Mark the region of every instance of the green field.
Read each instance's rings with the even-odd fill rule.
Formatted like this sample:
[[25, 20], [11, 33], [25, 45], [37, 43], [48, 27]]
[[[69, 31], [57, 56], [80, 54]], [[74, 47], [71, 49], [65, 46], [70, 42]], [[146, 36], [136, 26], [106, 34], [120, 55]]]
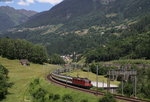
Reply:
[[[80, 100], [84, 99], [88, 99], [89, 102], [98, 102], [96, 101], [100, 98], [97, 96], [93, 95], [78, 91], [67, 88], [66, 88], [59, 86], [55, 85], [51, 83], [46, 80], [45, 81], [45, 76], [51, 71], [55, 69], [61, 67], [59, 66], [52, 65], [46, 64], [48, 65], [43, 65], [35, 64], [31, 63], [29, 67], [25, 66], [22, 66], [19, 62], [19, 60], [9, 60], [5, 58], [1, 58], [0, 56], [0, 64], [1, 64], [6, 67], [9, 71], [9, 81], [14, 83], [14, 85], [10, 88], [9, 89], [9, 93], [6, 98], [7, 99], [2, 100], [2, 102], [32, 102], [31, 99], [31, 98], [28, 92], [29, 84], [32, 81], [36, 78], [40, 78], [40, 80], [41, 86], [50, 92], [56, 94], [60, 94], [60, 96], [63, 96], [65, 94], [69, 94], [73, 97], [75, 102], [80, 102]], [[121, 100], [120, 102], [122, 102]]]
[[[150, 64], [150, 60], [142, 59], [122, 59], [118, 60], [114, 60], [105, 62], [100, 62], [98, 63], [105, 64], [123, 64], [121, 65], [128, 64]], [[84, 57], [82, 57], [78, 63], [79, 64], [85, 64], [85, 62], [86, 58]]]
[[128, 64], [150, 64], [150, 60], [140, 59], [121, 59], [119, 60], [110, 61], [106, 62], [102, 62], [102, 64], [123, 64], [121, 65]]
[[76, 102], [77, 102], [77, 100], [85, 99], [89, 99], [90, 102], [96, 102], [98, 98], [96, 96], [88, 94], [81, 92], [66, 88], [58, 86], [52, 84], [46, 80], [45, 79], [46, 74], [56, 68], [58, 68], [61, 66], [50, 65], [46, 65], [32, 64], [28, 67], [20, 65], [19, 60], [9, 60], [5, 58], [1, 58], [0, 56], [0, 64], [4, 65], [9, 71], [9, 81], [14, 83], [14, 84], [9, 90], [9, 94], [6, 96], [8, 97], [1, 102], [32, 102], [28, 100], [29, 98], [28, 91], [28, 87], [29, 83], [35, 79], [36, 78], [40, 78], [41, 82], [41, 85], [49, 91], [53, 93], [59, 93], [60, 95], [67, 94], [72, 94], [73, 97], [76, 96]]
[[[81, 70], [77, 70], [72, 72], [66, 73], [62, 73], [65, 75], [67, 75], [75, 77], [80, 76], [78, 77], [86, 78], [90, 79], [92, 81], [96, 81], [96, 74], [95, 74], [91, 72], [85, 72]], [[101, 82], [107, 83], [107, 78], [103, 76], [99, 75], [98, 77], [98, 81]], [[119, 85], [120, 82], [116, 81], [111, 81], [111, 84], [118, 85]]]
[[45, 77], [46, 73], [47, 73], [51, 70], [56, 69], [54, 68], [58, 68], [58, 66], [50, 65], [45, 65], [33, 64], [31, 63], [29, 67], [25, 66], [22, 66], [19, 62], [19, 60], [9, 60], [5, 58], [1, 58], [0, 56], [0, 64], [1, 64], [6, 67], [9, 71], [9, 81], [13, 83], [14, 84], [9, 90], [9, 94], [8, 94], [6, 99], [1, 102], [24, 102], [24, 97], [26, 92], [28, 88], [28, 86], [31, 81], [32, 80], [38, 77], [43, 78]]

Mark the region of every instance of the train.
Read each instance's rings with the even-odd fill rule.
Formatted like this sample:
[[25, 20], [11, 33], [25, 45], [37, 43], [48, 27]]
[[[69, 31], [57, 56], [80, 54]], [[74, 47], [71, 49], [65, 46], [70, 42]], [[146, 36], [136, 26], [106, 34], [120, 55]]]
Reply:
[[90, 80], [87, 78], [74, 77], [62, 75], [58, 73], [53, 72], [52, 74], [51, 72], [51, 77], [56, 80], [64, 83], [76, 86], [83, 88], [89, 89], [93, 87], [93, 85], [92, 85]]

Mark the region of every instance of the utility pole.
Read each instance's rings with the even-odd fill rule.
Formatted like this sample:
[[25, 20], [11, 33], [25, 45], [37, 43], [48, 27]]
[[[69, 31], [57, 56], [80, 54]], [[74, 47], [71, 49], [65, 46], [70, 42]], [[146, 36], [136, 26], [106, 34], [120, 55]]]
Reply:
[[90, 69], [88, 65], [88, 67], [88, 79], [89, 77], [89, 71]]
[[97, 92], [97, 96], [98, 94], [98, 64], [97, 66], [97, 71], [96, 76], [96, 80]]
[[[136, 98], [137, 88], [136, 90], [137, 86], [137, 71], [133, 70], [128, 70], [126, 67], [126, 69], [122, 67], [123, 68], [121, 68], [117, 70], [109, 70], [107, 73], [107, 74], [109, 77], [107, 80], [107, 86], [109, 89], [109, 84], [108, 84], [110, 79], [110, 75], [114, 77], [112, 78], [114, 79], [115, 76], [116, 77], [117, 80], [118, 76], [121, 76], [121, 94], [124, 95], [124, 85], [125, 81], [128, 81], [130, 76], [132, 76], [132, 80], [133, 84], [132, 83], [133, 87], [133, 94]], [[112, 75], [116, 75], [114, 76]]]
[[66, 79], [66, 84], [65, 88], [67, 88], [67, 76]]
[[122, 80], [122, 97], [124, 94], [124, 84], [123, 86], [124, 82], [123, 84], [123, 78]]
[[66, 80], [66, 84], [65, 88], [67, 88], [67, 77]]
[[135, 82], [134, 91], [134, 95], [136, 98], [136, 92], [137, 80], [136, 76], [135, 76], [134, 80]]
[[104, 79], [102, 84], [103, 90], [104, 88]]
[[110, 86], [110, 69], [108, 72], [107, 85], [107, 94], [109, 92]]

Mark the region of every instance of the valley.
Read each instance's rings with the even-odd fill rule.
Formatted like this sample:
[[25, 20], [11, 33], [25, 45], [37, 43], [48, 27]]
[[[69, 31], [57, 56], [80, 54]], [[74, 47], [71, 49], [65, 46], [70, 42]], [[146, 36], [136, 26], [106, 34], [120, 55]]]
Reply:
[[[124, 102], [121, 100], [116, 100], [113, 94], [101, 88], [97, 89], [100, 92], [105, 92], [104, 96], [98, 96], [76, 91], [68, 88], [57, 86], [44, 79], [50, 73], [56, 74], [60, 77], [59, 69], [64, 68], [67, 70], [67, 66], [73, 65], [76, 70], [69, 72], [63, 73], [62, 80], [69, 80], [75, 83], [74, 79], [66, 79], [70, 76], [72, 78], [76, 78], [77, 82], [77, 86], [81, 86], [78, 81], [83, 81], [84, 83], [94, 81], [96, 84], [96, 75], [100, 82], [109, 83], [109, 79], [111, 84], [119, 86], [118, 87], [115, 94], [125, 96], [131, 98], [133, 97], [144, 100], [148, 102], [150, 101], [150, 27], [150, 0], [63, 0], [57, 3], [52, 0], [43, 1], [39, 0], [22, 0], [21, 3], [15, 1], [11, 3], [0, 5], [0, 77], [0, 101], [5, 102], [60, 102]], [[39, 12], [32, 9], [35, 7], [39, 7], [40, 3], [50, 8], [45, 11]], [[29, 66], [22, 66], [19, 61], [24, 60], [30, 62]], [[130, 75], [132, 71], [137, 74]], [[96, 86], [90, 89], [96, 89]], [[80, 69], [77, 67], [82, 66]], [[56, 72], [52, 71], [56, 70]], [[25, 8], [27, 9], [20, 9]]]

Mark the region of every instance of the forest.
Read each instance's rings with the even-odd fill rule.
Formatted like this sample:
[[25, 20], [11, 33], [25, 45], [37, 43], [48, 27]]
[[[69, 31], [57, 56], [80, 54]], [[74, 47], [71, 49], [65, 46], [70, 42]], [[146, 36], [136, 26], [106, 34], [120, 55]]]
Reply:
[[0, 39], [0, 56], [5, 57], [9, 59], [27, 59], [32, 62], [37, 63], [43, 64], [42, 63], [47, 61], [48, 57], [47, 51], [46, 50], [43, 46], [39, 45], [35, 45], [27, 41], [18, 39], [16, 40], [11, 39], [7, 38], [3, 39]]
[[55, 54], [49, 54], [48, 55], [47, 50], [44, 46], [40, 45], [36, 45], [32, 43], [25, 40], [17, 39], [3, 38], [4, 39], [0, 39], [0, 56], [5, 57], [9, 59], [28, 59], [30, 62], [42, 64], [46, 62], [52, 64], [65, 64], [65, 61], [59, 56], [61, 55]]
[[115, 40], [111, 41], [104, 45], [102, 45], [98, 47], [93, 50], [91, 50], [86, 53], [85, 54], [86, 58], [86, 62], [89, 63], [93, 62], [93, 61], [97, 62], [102, 61], [106, 61], [122, 59], [150, 59], [150, 40], [150, 31], [149, 33], [150, 27], [150, 15], [144, 17], [136, 23], [130, 26], [131, 27], [127, 30], [122, 32], [120, 37], [118, 37], [118, 40]]

